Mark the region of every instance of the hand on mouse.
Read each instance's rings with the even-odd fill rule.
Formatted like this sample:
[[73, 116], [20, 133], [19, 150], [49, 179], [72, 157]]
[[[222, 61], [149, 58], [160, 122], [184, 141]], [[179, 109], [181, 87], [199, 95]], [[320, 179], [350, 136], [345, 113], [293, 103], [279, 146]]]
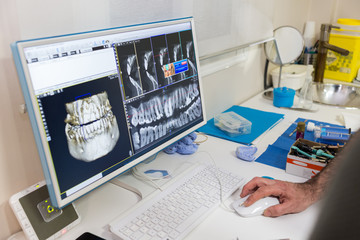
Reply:
[[331, 162], [326, 165], [320, 172], [310, 179], [303, 183], [294, 183], [277, 180], [273, 180], [265, 178], [256, 177], [247, 183], [243, 188], [240, 197], [244, 197], [251, 194], [244, 203], [244, 206], [249, 206], [258, 200], [262, 198], [271, 196], [276, 197], [279, 199], [280, 204], [267, 208], [264, 212], [264, 216], [268, 216], [273, 217], [280, 216], [285, 214], [301, 212], [320, 199], [328, 189], [330, 180], [335, 174], [335, 173], [341, 166], [341, 164], [347, 156], [348, 150], [357, 147], [360, 140], [360, 131], [357, 131], [347, 143]]
[[291, 213], [297, 213], [302, 211], [309, 207], [313, 203], [319, 199], [315, 196], [311, 186], [309, 183], [294, 183], [277, 180], [273, 180], [259, 177], [255, 177], [244, 186], [240, 195], [240, 197], [244, 197], [251, 194], [248, 199], [244, 202], [244, 206], [249, 206], [258, 200], [262, 198], [271, 196], [276, 197], [279, 199], [280, 204], [270, 207], [265, 210], [263, 215], [270, 217], [275, 217]]

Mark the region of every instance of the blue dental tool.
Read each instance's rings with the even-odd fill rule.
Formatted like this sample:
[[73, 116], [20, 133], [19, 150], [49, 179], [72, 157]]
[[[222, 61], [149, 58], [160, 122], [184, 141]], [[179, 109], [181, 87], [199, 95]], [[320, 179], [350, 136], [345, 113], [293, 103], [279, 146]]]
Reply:
[[295, 146], [291, 146], [291, 148], [304, 155], [310, 158], [316, 158], [316, 155], [315, 154], [311, 154], [311, 155], [307, 153], [304, 151], [303, 151], [297, 147]]
[[169, 176], [169, 175], [168, 171], [164, 170], [155, 170], [151, 169], [144, 172], [144, 173], [154, 178], [164, 178]]

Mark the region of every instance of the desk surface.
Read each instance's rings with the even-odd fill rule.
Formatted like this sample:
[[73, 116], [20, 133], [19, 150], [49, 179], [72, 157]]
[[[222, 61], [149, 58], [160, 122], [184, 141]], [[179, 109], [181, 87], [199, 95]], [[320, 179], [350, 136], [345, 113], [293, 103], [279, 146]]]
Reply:
[[[306, 239], [310, 234], [320, 208], [320, 202], [299, 213], [273, 218], [262, 217], [244, 218], [220, 208], [215, 211], [189, 235], [185, 238], [189, 240], [196, 239], [227, 239], [231, 240], [238, 239]], [[135, 206], [139, 199], [135, 194], [108, 183], [80, 199], [75, 203], [82, 218], [81, 223], [64, 235], [63, 239], [74, 239], [84, 232], [88, 231], [108, 239], [115, 239], [108, 230], [108, 223], [123, 213], [128, 209]], [[176, 166], [186, 167], [185, 163], [208, 162], [212, 157], [218, 166], [233, 171], [249, 180], [256, 176], [270, 176], [282, 180], [297, 182], [302, 182], [307, 179], [288, 174], [283, 170], [255, 162], [246, 162], [238, 159], [235, 155], [235, 149], [239, 144], [208, 136], [208, 140], [200, 146], [198, 152], [193, 155], [189, 156], [159, 154], [156, 161], [168, 161], [172, 167]], [[340, 116], [342, 112], [348, 112], [360, 114], [360, 109], [344, 109], [321, 105], [315, 105], [320, 108], [316, 113], [295, 111], [286, 109], [280, 109], [273, 106], [271, 101], [264, 99], [260, 94], [241, 104], [243, 106], [261, 110], [286, 114], [284, 120], [263, 136], [259, 137], [255, 142], [258, 148], [257, 157], [265, 151], [268, 145], [273, 143], [298, 117], [307, 118], [337, 124], [342, 124]], [[128, 174], [120, 178], [135, 185], [145, 196], [154, 191], [152, 187], [134, 179]]]

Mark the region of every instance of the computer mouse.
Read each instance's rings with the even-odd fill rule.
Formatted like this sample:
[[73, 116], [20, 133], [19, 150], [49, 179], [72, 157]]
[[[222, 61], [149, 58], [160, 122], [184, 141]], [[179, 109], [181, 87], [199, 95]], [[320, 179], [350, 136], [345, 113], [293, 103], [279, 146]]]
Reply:
[[279, 204], [279, 202], [278, 198], [274, 197], [267, 197], [260, 199], [251, 205], [247, 207], [243, 206], [243, 204], [249, 196], [249, 195], [245, 197], [235, 201], [231, 205], [238, 214], [243, 217], [248, 217], [259, 216], [263, 214], [264, 210], [268, 208], [269, 207]]

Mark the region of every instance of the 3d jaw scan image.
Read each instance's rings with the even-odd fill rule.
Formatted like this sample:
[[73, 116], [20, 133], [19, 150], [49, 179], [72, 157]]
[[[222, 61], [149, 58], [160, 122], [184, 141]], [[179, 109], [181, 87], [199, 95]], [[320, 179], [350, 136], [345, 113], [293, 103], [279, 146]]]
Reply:
[[88, 162], [93, 161], [111, 152], [115, 146], [119, 138], [120, 134], [116, 118], [112, 112], [110, 103], [106, 92], [101, 92], [101, 93], [87, 97], [65, 104], [67, 115], [65, 121], [65, 131], [67, 139], [68, 147], [70, 154], [76, 159]]

